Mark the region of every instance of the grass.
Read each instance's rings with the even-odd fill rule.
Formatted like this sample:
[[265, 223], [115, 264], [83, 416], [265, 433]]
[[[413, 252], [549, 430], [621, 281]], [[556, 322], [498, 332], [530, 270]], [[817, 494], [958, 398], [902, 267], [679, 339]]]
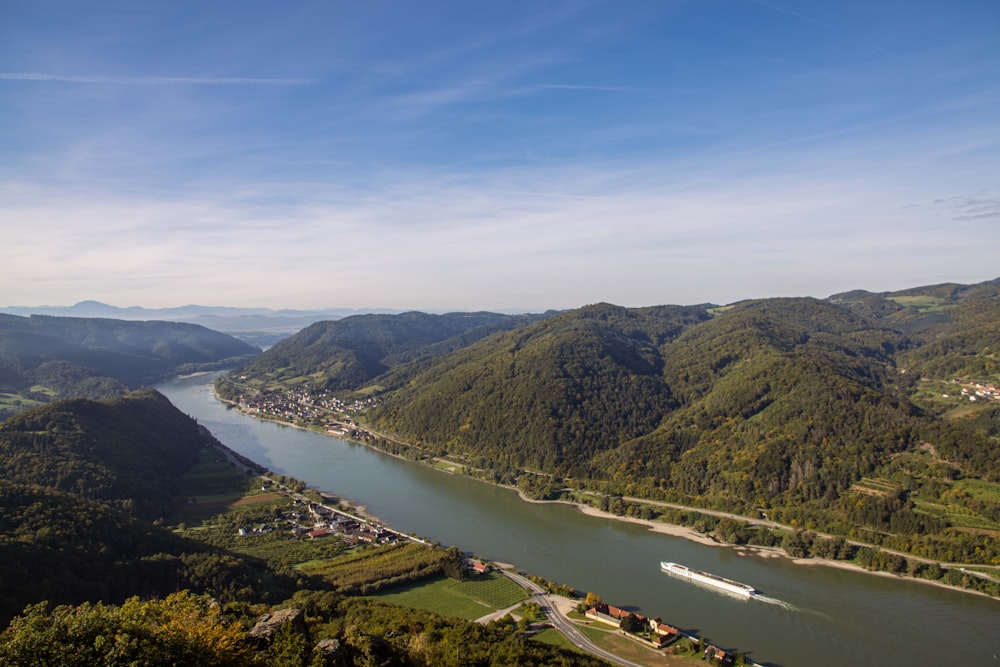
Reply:
[[43, 402], [28, 398], [19, 394], [7, 393], [0, 393], [0, 410], [6, 410], [14, 413], [44, 404]]
[[1000, 503], [1000, 483], [996, 483], [975, 479], [961, 479], [954, 483], [953, 488], [957, 489], [970, 496], [983, 500], [993, 502]]
[[851, 490], [856, 492], [883, 497], [894, 495], [901, 490], [900, 486], [890, 481], [883, 478], [870, 478], [866, 477], [851, 486]]
[[458, 617], [468, 620], [474, 620], [493, 612], [513, 606], [529, 597], [524, 590], [499, 573], [493, 572], [462, 582], [446, 578], [440, 578], [403, 587], [373, 596], [374, 598], [413, 608], [422, 609], [448, 616]]
[[579, 650], [560, 632], [552, 628], [547, 628], [532, 635], [531, 639], [537, 641], [564, 649], [573, 650]]
[[891, 296], [886, 298], [902, 306], [916, 309], [921, 311], [934, 310], [941, 310], [949, 305], [948, 299], [927, 295], [917, 295], [915, 296]]
[[435, 459], [432, 465], [435, 468], [449, 472], [456, 473], [460, 473], [464, 472], [465, 465], [453, 463], [440, 459]]
[[[588, 627], [581, 627], [597, 645], [623, 659], [650, 667], [671, 666], [683, 667], [698, 664], [706, 664], [700, 657], [688, 652], [676, 655], [672, 654], [667, 651], [653, 649], [643, 645], [617, 632], [595, 631], [587, 632]], [[682, 646], [689, 644], [688, 640], [682, 638], [674, 644]]]
[[940, 499], [914, 498], [915, 510], [945, 519], [955, 527], [969, 529], [976, 531], [1000, 531], [1000, 523], [992, 520], [982, 514], [978, 514], [963, 503], [961, 498], [970, 497], [991, 504], [1000, 504], [1000, 484], [977, 479], [961, 479], [952, 483], [950, 491], [944, 493]]

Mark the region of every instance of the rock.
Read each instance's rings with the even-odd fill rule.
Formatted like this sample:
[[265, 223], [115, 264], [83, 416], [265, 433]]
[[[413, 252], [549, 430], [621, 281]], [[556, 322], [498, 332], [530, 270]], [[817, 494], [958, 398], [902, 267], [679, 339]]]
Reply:
[[288, 608], [265, 614], [260, 617], [247, 636], [248, 641], [260, 649], [265, 648], [271, 644], [279, 630], [287, 624], [291, 623], [296, 632], [306, 633], [305, 619], [301, 610], [293, 608]]

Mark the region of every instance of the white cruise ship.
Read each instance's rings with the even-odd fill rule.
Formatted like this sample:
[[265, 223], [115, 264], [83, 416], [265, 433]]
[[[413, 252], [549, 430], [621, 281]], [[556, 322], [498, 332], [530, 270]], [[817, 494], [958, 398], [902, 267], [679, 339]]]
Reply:
[[758, 593], [754, 588], [748, 585], [705, 572], [689, 568], [683, 565], [672, 562], [662, 561], [661, 566], [662, 571], [693, 582], [703, 584], [739, 596], [749, 598]]

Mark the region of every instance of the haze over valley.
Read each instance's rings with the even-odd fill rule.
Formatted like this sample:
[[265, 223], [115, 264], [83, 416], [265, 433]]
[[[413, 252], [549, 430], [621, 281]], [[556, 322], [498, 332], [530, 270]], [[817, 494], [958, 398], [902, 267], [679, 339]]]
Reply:
[[[1000, 7], [986, 0], [944, 4], [723, 0], [295, 3], [7, 0], [0, 13], [0, 664], [419, 665], [879, 665], [994, 664], [1000, 575]], [[664, 573], [663, 561], [734, 581], [754, 613]]]

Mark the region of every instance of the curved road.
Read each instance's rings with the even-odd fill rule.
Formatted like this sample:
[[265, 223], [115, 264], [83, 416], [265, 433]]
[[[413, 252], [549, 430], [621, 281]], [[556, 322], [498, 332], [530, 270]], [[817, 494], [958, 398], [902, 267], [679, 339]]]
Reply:
[[552, 622], [553, 626], [570, 640], [577, 648], [590, 653], [607, 661], [625, 667], [643, 667], [645, 666], [625, 660], [603, 649], [594, 643], [568, 619], [560, 613], [555, 603], [548, 596], [542, 587], [526, 578], [514, 572], [506, 570], [499, 571], [516, 583], [532, 592], [534, 601], [539, 604]]

